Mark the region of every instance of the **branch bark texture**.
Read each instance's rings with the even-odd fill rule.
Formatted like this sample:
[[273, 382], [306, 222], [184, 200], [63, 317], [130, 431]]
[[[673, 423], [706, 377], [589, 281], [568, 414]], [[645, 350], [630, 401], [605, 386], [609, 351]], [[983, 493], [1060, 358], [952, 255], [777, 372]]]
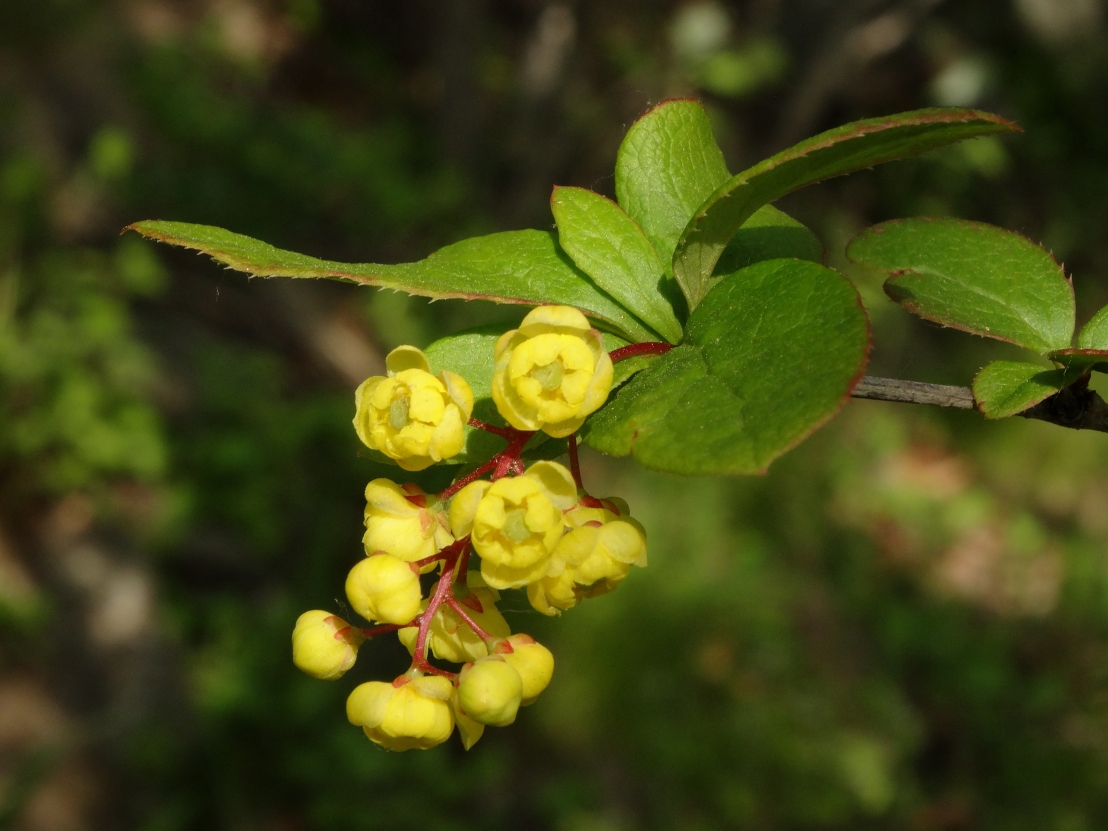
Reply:
[[[1073, 429], [1084, 429], [1108, 432], [1108, 403], [1097, 393], [1080, 384], [1075, 383], [1018, 415]], [[865, 376], [851, 394], [855, 398], [931, 405], [961, 409], [976, 409], [973, 393], [969, 387], [953, 386]]]

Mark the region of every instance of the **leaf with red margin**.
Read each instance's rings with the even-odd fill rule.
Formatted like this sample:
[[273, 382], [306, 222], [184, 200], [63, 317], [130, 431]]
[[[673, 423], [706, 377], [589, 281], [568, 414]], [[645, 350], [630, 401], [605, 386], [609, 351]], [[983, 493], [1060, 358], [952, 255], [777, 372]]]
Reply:
[[694, 309], [711, 288], [710, 279], [725, 248], [744, 222], [760, 207], [798, 189], [822, 180], [857, 171], [874, 165], [919, 154], [974, 137], [1018, 130], [1018, 126], [990, 113], [963, 109], [929, 109], [851, 123], [810, 138], [736, 175], [721, 185], [697, 210], [682, 233], [673, 257], [673, 272], [688, 301], [690, 309]]
[[1053, 351], [1047, 355], [1050, 359], [1064, 366], [1068, 369], [1084, 372], [1092, 370], [1103, 372], [1108, 372], [1108, 350], [1071, 348]]
[[1016, 344], [1043, 354], [1070, 347], [1074, 329], [1075, 309], [1072, 285], [1049, 253], [1022, 236], [993, 226], [961, 220], [921, 218], [886, 222], [864, 231], [847, 247], [847, 255], [853, 262], [874, 267], [892, 275], [884, 284], [887, 295], [915, 315], [971, 333]]
[[263, 277], [329, 278], [392, 289], [434, 298], [482, 299], [502, 303], [537, 305], [554, 303], [572, 306], [603, 322], [606, 326], [636, 342], [658, 340], [658, 336], [589, 280], [560, 249], [554, 234], [535, 230], [513, 231], [472, 238], [447, 246], [418, 262], [392, 265], [338, 263], [282, 250], [272, 245], [216, 227], [164, 221], [143, 221], [127, 228], [157, 241], [197, 250], [236, 270]]
[[759, 473], [838, 412], [863, 374], [870, 345], [869, 322], [853, 285], [832, 269], [794, 258], [758, 262], [724, 278], [688, 320], [685, 342], [662, 356], [628, 382], [583, 428], [582, 437], [590, 447], [616, 456], [631, 453], [645, 466], [657, 470], [689, 474]]

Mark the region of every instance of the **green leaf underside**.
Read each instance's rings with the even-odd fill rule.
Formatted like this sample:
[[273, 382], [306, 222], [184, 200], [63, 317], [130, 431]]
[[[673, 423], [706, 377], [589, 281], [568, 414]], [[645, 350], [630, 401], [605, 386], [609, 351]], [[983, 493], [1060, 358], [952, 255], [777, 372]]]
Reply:
[[1061, 369], [1045, 369], [1041, 366], [1023, 362], [998, 361], [989, 364], [978, 373], [973, 384], [973, 391], [979, 410], [989, 419], [997, 419], [1015, 415], [1036, 405], [1074, 381], [1081, 374]]
[[1108, 350], [1108, 305], [1099, 311], [1079, 332], [1076, 345], [1081, 349], [1094, 350]]
[[929, 109], [852, 123], [808, 139], [730, 178], [704, 201], [683, 231], [674, 254], [673, 272], [693, 309], [704, 296], [718, 260], [735, 233], [758, 208], [806, 185], [889, 161], [916, 155], [970, 138], [1019, 129], [1015, 125], [991, 114], [965, 109]]
[[1091, 370], [1103, 372], [1108, 372], [1108, 350], [1099, 349], [1085, 349], [1075, 348], [1050, 352], [1048, 356], [1051, 360], [1064, 365], [1067, 369], [1080, 372]]
[[211, 226], [163, 221], [144, 221], [128, 227], [146, 237], [203, 252], [231, 268], [261, 277], [332, 278], [435, 298], [482, 299], [496, 302], [532, 305], [555, 303], [573, 306], [636, 341], [658, 340], [658, 336], [591, 282], [560, 250], [553, 233], [534, 230], [503, 232], [465, 240], [446, 247], [418, 262], [392, 265], [339, 263], [285, 251], [260, 241]]
[[615, 188], [619, 204], [641, 227], [661, 258], [668, 274], [674, 250], [686, 225], [697, 209], [730, 176], [723, 155], [714, 138], [708, 114], [698, 100], [678, 99], [661, 102], [632, 125], [620, 145], [615, 168]]
[[814, 233], [803, 224], [771, 205], [765, 205], [758, 209], [743, 225], [728, 244], [715, 267], [714, 280], [758, 262], [771, 259], [790, 258], [822, 263], [824, 258], [824, 247]]
[[893, 300], [920, 317], [979, 335], [1007, 341], [1041, 353], [1068, 347], [1073, 336], [1075, 307], [1072, 286], [1049, 253], [1017, 234], [988, 225], [952, 219], [912, 219], [887, 222], [866, 230], [849, 245], [846, 253], [853, 262], [870, 265], [893, 275], [885, 283], [885, 291]]
[[[491, 398], [491, 381], [493, 373], [493, 353], [496, 340], [512, 326], [497, 324], [476, 328], [442, 338], [429, 345], [424, 351], [435, 375], [447, 370], [462, 376], [471, 387], [474, 397], [473, 418], [499, 426], [505, 425]], [[481, 464], [505, 447], [505, 440], [490, 433], [467, 426], [464, 450], [447, 461], [451, 464]]]
[[555, 187], [551, 199], [551, 207], [557, 226], [561, 247], [597, 285], [671, 343], [680, 341], [683, 331], [672, 306], [661, 291], [663, 282], [668, 280], [663, 262], [639, 225], [611, 200], [589, 190], [573, 187]]
[[[513, 327], [507, 324], [493, 324], [463, 331], [437, 340], [424, 350], [433, 373], [437, 375], [445, 370], [453, 372], [465, 378], [474, 395], [473, 418], [497, 426], [505, 426], [506, 422], [500, 415], [491, 396], [491, 387], [494, 368], [494, 347], [500, 336]], [[466, 437], [463, 451], [442, 464], [478, 465], [487, 461], [505, 447], [505, 440], [491, 433], [466, 426]], [[543, 433], [530, 440], [526, 455], [530, 458], [554, 458], [565, 452], [565, 442], [552, 441]], [[625, 381], [650, 361], [639, 359], [632, 359], [615, 364], [617, 384]], [[605, 332], [603, 336], [605, 348], [609, 351], [628, 345], [628, 341]]]
[[609, 403], [586, 423], [582, 436], [592, 448], [615, 455], [633, 454], [645, 467], [677, 473], [696, 474], [758, 473], [839, 411], [865, 368], [869, 346], [869, 324], [854, 287], [839, 274], [818, 264], [790, 259], [759, 262], [723, 279], [688, 320], [685, 343], [669, 351], [625, 385]]

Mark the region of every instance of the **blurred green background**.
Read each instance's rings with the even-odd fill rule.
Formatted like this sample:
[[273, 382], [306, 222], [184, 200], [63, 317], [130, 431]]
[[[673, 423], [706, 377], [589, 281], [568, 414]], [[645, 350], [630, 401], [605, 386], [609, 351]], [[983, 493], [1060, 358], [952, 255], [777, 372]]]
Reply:
[[[399, 755], [377, 749], [344, 720], [343, 698], [356, 683], [402, 670], [407, 656], [389, 637], [366, 646], [357, 667], [339, 683], [314, 682], [291, 667], [288, 634], [299, 611], [339, 606], [344, 573], [360, 556], [362, 488], [378, 471], [360, 456], [351, 425], [353, 387], [382, 368], [386, 350], [523, 312], [476, 303], [435, 303], [336, 284], [252, 280], [118, 231], [147, 217], [217, 224], [319, 257], [378, 262], [413, 260], [465, 235], [552, 224], [546, 200], [555, 182], [611, 192], [615, 150], [629, 122], [665, 96], [703, 98], [732, 170], [850, 119], [938, 104], [988, 108], [1024, 125], [1022, 136], [984, 140], [808, 189], [779, 203], [819, 233], [835, 266], [852, 234], [887, 217], [946, 214], [996, 223], [1047, 244], [1075, 277], [1080, 323], [1108, 300], [1108, 14], [1099, 0], [746, 0], [733, 2], [478, 0], [0, 0], [0, 829], [35, 831], [226, 829], [257, 831], [396, 829], [850, 829], [1076, 831], [1108, 827], [1108, 438], [1017, 419], [987, 426], [974, 414], [860, 401], [761, 478], [678, 480], [587, 452], [582, 464], [592, 492], [625, 496], [650, 533], [650, 561], [615, 592], [549, 621], [508, 596], [508, 621], [551, 645], [558, 662], [553, 686], [509, 729], [493, 730], [467, 755], [458, 744]], [[886, 300], [872, 276], [854, 273], [876, 327], [872, 374], [962, 384], [1005, 347], [916, 321]]]

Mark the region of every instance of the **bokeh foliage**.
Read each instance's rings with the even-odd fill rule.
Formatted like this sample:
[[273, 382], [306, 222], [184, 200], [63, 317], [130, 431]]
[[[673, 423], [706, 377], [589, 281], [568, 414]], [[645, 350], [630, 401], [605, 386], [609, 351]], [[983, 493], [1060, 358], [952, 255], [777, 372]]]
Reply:
[[[122, 225], [149, 216], [220, 225], [327, 259], [399, 263], [470, 234], [548, 225], [551, 184], [612, 190], [609, 172], [624, 128], [652, 102], [673, 94], [704, 96], [732, 170], [843, 121], [936, 104], [992, 109], [1026, 128], [1018, 139], [984, 140], [798, 193], [782, 206], [819, 232], [831, 265], [844, 266], [843, 243], [867, 224], [898, 216], [951, 215], [998, 224], [1042, 241], [1075, 277], [1079, 325], [1108, 299], [1106, 84], [1108, 43], [1096, 5], [1075, 0], [921, 4], [889, 2], [465, 2], [6, 0], [0, 8], [0, 827], [22, 828], [600, 829], [1096, 829], [1108, 821], [1108, 453], [1104, 439], [1035, 423], [984, 424], [975, 416], [856, 401], [827, 429], [758, 478], [680, 480], [589, 454], [584, 474], [596, 494], [623, 493], [649, 531], [651, 564], [611, 594], [549, 621], [518, 607], [507, 618], [553, 647], [559, 667], [544, 700], [466, 755], [457, 747], [394, 756], [376, 749], [341, 718], [345, 691], [399, 659], [394, 643], [367, 646], [353, 678], [328, 686], [296, 674], [287, 655], [291, 623], [303, 608], [341, 608], [333, 590], [359, 555], [361, 488], [382, 471], [360, 456], [350, 425], [352, 389], [392, 346], [522, 314], [480, 303], [430, 303], [349, 287], [249, 282], [199, 260], [116, 235]], [[915, 321], [881, 295], [879, 276], [851, 269], [875, 323], [874, 373], [964, 385], [984, 363], [1022, 352]]]

